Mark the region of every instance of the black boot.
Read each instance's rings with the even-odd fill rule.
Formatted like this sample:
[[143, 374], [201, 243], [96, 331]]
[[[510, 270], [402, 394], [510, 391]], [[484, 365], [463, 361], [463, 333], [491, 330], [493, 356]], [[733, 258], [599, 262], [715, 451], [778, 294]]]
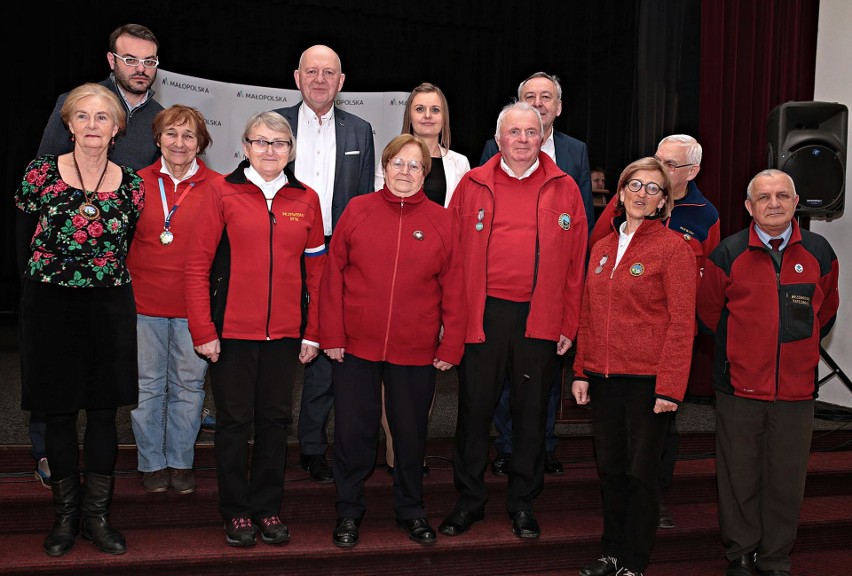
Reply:
[[108, 518], [114, 485], [114, 476], [107, 476], [86, 472], [84, 476], [82, 508], [82, 537], [91, 540], [102, 552], [117, 555], [126, 553], [126, 542], [124, 536], [110, 525]]
[[44, 542], [44, 549], [47, 555], [55, 557], [64, 555], [72, 548], [79, 530], [80, 520], [80, 481], [78, 473], [59, 481], [55, 481], [51, 483], [55, 513], [55, 521], [51, 530]]

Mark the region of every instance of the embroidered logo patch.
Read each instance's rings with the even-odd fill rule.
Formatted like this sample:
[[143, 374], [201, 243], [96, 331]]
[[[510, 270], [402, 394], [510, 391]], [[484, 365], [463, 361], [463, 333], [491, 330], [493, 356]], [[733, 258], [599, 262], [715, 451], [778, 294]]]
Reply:
[[798, 263], [794, 266], [794, 270], [798, 273], [803, 273], [804, 269], [802, 265]]
[[569, 230], [571, 225], [571, 216], [566, 213], [564, 213], [559, 216], [558, 222], [560, 227], [564, 230]]
[[645, 268], [643, 264], [639, 263], [635, 263], [630, 266], [629, 271], [631, 275], [636, 276], [640, 276], [645, 273]]

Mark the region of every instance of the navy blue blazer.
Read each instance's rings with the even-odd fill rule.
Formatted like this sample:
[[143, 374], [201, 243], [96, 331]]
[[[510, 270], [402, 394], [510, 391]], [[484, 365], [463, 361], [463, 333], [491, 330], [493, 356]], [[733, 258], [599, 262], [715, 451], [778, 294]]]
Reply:
[[[591, 184], [587, 147], [585, 143], [563, 133], [554, 130], [554, 142], [556, 154], [556, 163], [559, 168], [574, 179], [579, 188], [586, 213], [587, 221], [590, 234], [594, 227], [595, 217]], [[499, 152], [496, 140], [492, 138], [486, 142], [480, 162], [481, 166]]]
[[[355, 115], [347, 112], [335, 106], [334, 112], [336, 147], [336, 155], [332, 205], [332, 231], [335, 226], [347, 204], [355, 196], [372, 192], [374, 187], [375, 155], [373, 132], [370, 123]], [[299, 107], [304, 103], [300, 102], [294, 106], [273, 110], [286, 118], [290, 124], [294, 134], [297, 139]], [[289, 163], [288, 167], [295, 173], [295, 160]]]

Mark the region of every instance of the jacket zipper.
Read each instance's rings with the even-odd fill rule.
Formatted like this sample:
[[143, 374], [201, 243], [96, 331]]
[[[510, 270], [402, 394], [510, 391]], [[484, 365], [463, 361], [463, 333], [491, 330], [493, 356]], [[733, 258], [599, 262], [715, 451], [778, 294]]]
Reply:
[[405, 205], [404, 198], [400, 200], [400, 207], [398, 229], [397, 243], [392, 274], [391, 287], [388, 303], [388, 312], [386, 330], [382, 355], [382, 359], [386, 361], [392, 320], [393, 305], [395, 288], [395, 282], [397, 274], [402, 234], [403, 212]]

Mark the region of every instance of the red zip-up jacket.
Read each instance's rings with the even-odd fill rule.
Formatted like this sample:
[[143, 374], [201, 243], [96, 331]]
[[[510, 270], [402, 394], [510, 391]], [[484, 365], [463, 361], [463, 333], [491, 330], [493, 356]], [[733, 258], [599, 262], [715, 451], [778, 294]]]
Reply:
[[683, 399], [688, 383], [695, 326], [695, 299], [697, 278], [694, 253], [680, 235], [667, 228], [657, 219], [646, 219], [635, 232], [617, 268], [613, 269], [617, 255], [619, 236], [613, 233], [596, 243], [592, 249], [583, 300], [574, 370], [576, 379], [587, 379], [588, 375], [646, 377], [656, 377], [655, 396], [678, 403]]
[[245, 177], [244, 170], [249, 164], [244, 160], [234, 172], [205, 194], [200, 207], [186, 269], [186, 283], [188, 322], [194, 345], [198, 346], [220, 338], [251, 340], [268, 340], [301, 336], [303, 291], [301, 260], [305, 260], [305, 284], [310, 298], [304, 339], [319, 342], [317, 305], [320, 279], [326, 256], [321, 209], [316, 192], [300, 183], [289, 170], [285, 169], [289, 184], [278, 190], [269, 209], [262, 191]]
[[837, 258], [828, 242], [820, 235], [804, 230], [793, 220], [793, 231], [782, 256], [780, 271], [776, 270], [772, 257], [754, 229], [755, 224], [723, 240], [708, 258], [698, 295], [698, 317], [701, 330], [715, 333], [716, 351], [713, 372], [714, 387], [719, 391], [740, 397], [769, 401], [799, 401], [817, 397], [816, 370], [820, 357], [819, 342], [833, 326], [839, 304], [838, 281], [839, 271]]
[[[572, 178], [561, 171], [548, 155], [541, 153], [539, 170], [545, 170], [545, 180], [538, 193], [535, 267], [532, 293], [525, 337], [556, 341], [563, 335], [571, 339], [576, 337], [588, 238], [585, 208], [577, 185]], [[500, 169], [501, 154], [497, 154], [483, 165], [466, 173], [455, 190], [450, 206], [459, 236], [459, 245], [463, 262], [465, 290], [468, 302], [466, 343], [482, 343], [485, 339], [483, 320], [486, 299], [487, 253], [494, 211], [494, 182], [496, 171]]]
[[[466, 317], [466, 304], [461, 267], [450, 212], [428, 199], [422, 189], [408, 198], [396, 197], [385, 187], [376, 192], [352, 198], [335, 227], [321, 284], [320, 339], [323, 348], [345, 348], [346, 352], [366, 360], [413, 366], [431, 365], [435, 358], [457, 365], [463, 354]], [[443, 338], [438, 339], [443, 325]]]

